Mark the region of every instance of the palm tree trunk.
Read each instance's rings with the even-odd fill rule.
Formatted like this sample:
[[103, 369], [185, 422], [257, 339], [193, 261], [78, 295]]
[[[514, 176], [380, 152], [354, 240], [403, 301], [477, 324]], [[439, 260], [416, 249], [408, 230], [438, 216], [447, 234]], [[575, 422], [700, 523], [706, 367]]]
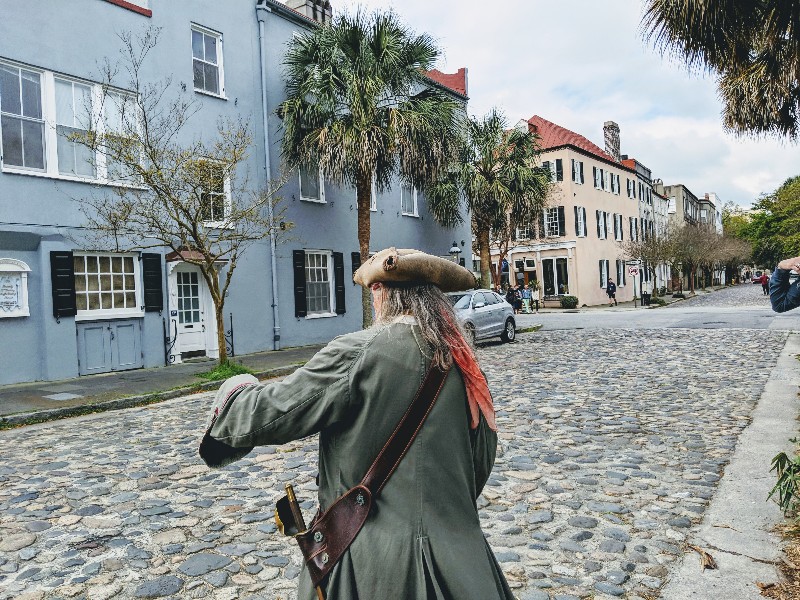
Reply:
[[[370, 211], [371, 199], [371, 181], [369, 177], [362, 175], [358, 177], [356, 188], [357, 194], [357, 231], [361, 261], [363, 265], [369, 258], [370, 236], [370, 219], [371, 215]], [[362, 327], [366, 330], [372, 323], [372, 311], [371, 292], [366, 288], [362, 288]]]
[[481, 281], [480, 285], [485, 288], [491, 286], [491, 277], [490, 273], [491, 265], [489, 230], [488, 228], [482, 228], [479, 232], [477, 238], [479, 248], [481, 277]]

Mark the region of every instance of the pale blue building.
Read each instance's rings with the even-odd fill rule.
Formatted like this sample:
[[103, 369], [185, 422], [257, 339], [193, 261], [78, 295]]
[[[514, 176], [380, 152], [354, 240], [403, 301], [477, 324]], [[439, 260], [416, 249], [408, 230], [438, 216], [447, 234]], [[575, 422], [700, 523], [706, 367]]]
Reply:
[[[281, 175], [279, 118], [274, 113], [285, 92], [280, 70], [285, 48], [293, 36], [331, 17], [330, 3], [320, 0], [290, 0], [293, 9], [273, 0], [5, 0], [0, 25], [0, 357], [0, 383], [64, 379], [80, 375], [163, 365], [195, 356], [216, 357], [216, 326], [211, 299], [198, 268], [163, 248], [131, 253], [90, 247], [79, 200], [108, 185], [112, 167], [85, 155], [90, 151], [71, 142], [68, 134], [78, 128], [80, 109], [100, 94], [98, 63], [119, 53], [119, 32], [141, 33], [151, 26], [161, 29], [159, 43], [144, 73], [153, 82], [171, 76], [176, 93], [202, 102], [201, 112], [192, 120], [188, 136], [213, 126], [221, 116], [249, 121], [255, 142], [245, 166], [257, 186]], [[354, 189], [339, 189], [314, 173], [289, 173], [283, 190], [287, 220], [296, 224], [289, 241], [272, 245], [269, 239], [251, 246], [238, 264], [225, 306], [225, 330], [232, 328], [236, 354], [323, 342], [361, 326], [361, 293], [350, 277], [358, 262]], [[446, 257], [454, 242], [469, 257], [471, 236], [468, 222], [454, 230], [439, 227], [429, 213], [423, 196], [400, 184], [374, 199], [371, 217], [373, 251], [391, 245], [417, 248]], [[460, 80], [432, 73], [431, 85], [440, 85], [467, 104], [466, 72]]]

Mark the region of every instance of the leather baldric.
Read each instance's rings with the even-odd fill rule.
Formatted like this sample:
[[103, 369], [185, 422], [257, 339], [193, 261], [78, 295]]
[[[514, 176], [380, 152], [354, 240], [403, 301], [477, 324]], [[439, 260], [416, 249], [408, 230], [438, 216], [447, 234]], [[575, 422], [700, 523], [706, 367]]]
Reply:
[[360, 483], [341, 496], [323, 513], [317, 515], [310, 525], [308, 530], [295, 536], [303, 554], [314, 586], [319, 586], [321, 581], [330, 571], [353, 541], [363, 526], [369, 514], [371, 506], [407, 452], [434, 405], [443, 386], [449, 370], [443, 371], [432, 366], [428, 371], [411, 404]]

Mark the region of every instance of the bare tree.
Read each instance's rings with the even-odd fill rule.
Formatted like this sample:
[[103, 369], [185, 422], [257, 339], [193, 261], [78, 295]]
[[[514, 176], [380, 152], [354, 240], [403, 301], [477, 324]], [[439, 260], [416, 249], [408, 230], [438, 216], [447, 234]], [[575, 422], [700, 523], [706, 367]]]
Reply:
[[[672, 263], [675, 249], [673, 241], [669, 231], [664, 234], [659, 236], [651, 235], [634, 240], [628, 240], [622, 243], [622, 256], [627, 259], [634, 260], [641, 260], [643, 264], [643, 268], [647, 269], [650, 277], [655, 278], [656, 274], [656, 268], [659, 264]], [[654, 285], [654, 293], [657, 289]]]
[[283, 219], [283, 210], [275, 194], [280, 182], [267, 182], [263, 189], [250, 184], [244, 164], [253, 139], [245, 119], [218, 121], [215, 126], [189, 129], [200, 117], [201, 105], [193, 95], [180, 94], [169, 77], [158, 81], [145, 81], [143, 74], [147, 58], [158, 42], [159, 28], [150, 28], [140, 35], [121, 33], [121, 60], [116, 64], [107, 59], [101, 67], [102, 95], [99, 106], [88, 107], [93, 122], [86, 129], [72, 133], [70, 139], [89, 147], [102, 185], [98, 185], [91, 196], [79, 199], [90, 235], [88, 241], [97, 247], [133, 250], [166, 247], [179, 254], [184, 261], [199, 267], [214, 303], [220, 364], [227, 362], [223, 315], [226, 296], [241, 255], [252, 243], [292, 227]]

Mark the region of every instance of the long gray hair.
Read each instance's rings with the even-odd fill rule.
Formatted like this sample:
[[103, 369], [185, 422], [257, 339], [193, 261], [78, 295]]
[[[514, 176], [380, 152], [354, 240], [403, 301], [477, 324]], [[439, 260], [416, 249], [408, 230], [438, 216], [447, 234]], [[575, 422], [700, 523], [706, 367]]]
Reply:
[[443, 294], [439, 288], [431, 284], [404, 286], [397, 286], [382, 284], [382, 300], [380, 314], [376, 315], [375, 326], [384, 326], [390, 324], [395, 318], [405, 315], [412, 315], [416, 318], [422, 337], [429, 345], [433, 353], [431, 359], [433, 365], [442, 369], [449, 368], [453, 362], [451, 348], [453, 344], [465, 345], [472, 352], [471, 339], [465, 332], [454, 313], [450, 300]]

